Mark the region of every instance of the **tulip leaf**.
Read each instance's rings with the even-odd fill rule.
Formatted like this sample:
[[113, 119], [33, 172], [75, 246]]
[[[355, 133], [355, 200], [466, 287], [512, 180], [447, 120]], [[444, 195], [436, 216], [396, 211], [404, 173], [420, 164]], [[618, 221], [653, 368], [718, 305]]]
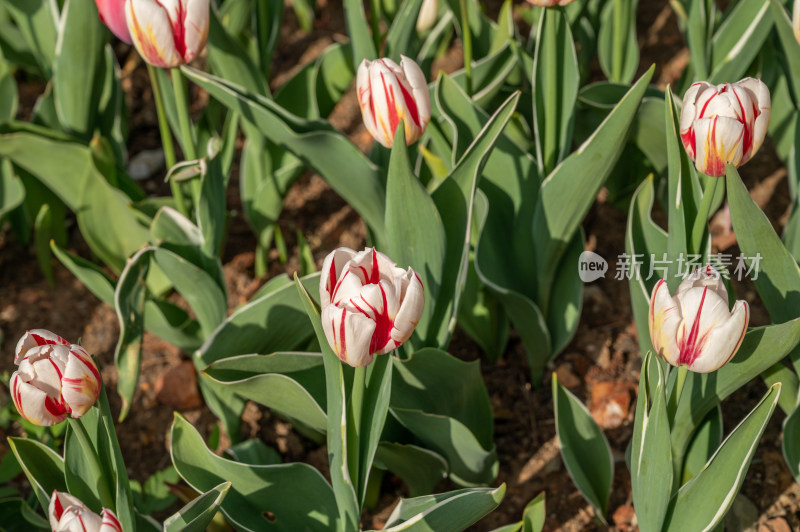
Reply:
[[120, 333], [115, 352], [115, 363], [118, 370], [118, 390], [122, 403], [119, 420], [124, 420], [130, 408], [133, 397], [138, 386], [144, 329], [144, 317], [146, 294], [145, 282], [154, 250], [147, 246], [135, 254], [129, 261], [122, 273], [115, 289], [114, 304], [120, 327]]
[[207, 47], [209, 67], [214, 74], [241, 86], [246, 90], [258, 94], [268, 94], [268, 89], [263, 76], [247, 52], [237, 40], [229, 34], [220, 22], [213, 9], [210, 10]]
[[375, 466], [390, 470], [404, 481], [411, 496], [415, 497], [431, 493], [439, 482], [447, 476], [447, 461], [439, 454], [430, 450], [410, 444], [404, 444], [382, 441], [378, 446], [375, 458]]
[[523, 523], [522, 532], [541, 532], [544, 527], [546, 514], [545, 509], [545, 492], [540, 493], [540, 494], [527, 504], [523, 512]]
[[798, 405], [790, 415], [786, 417], [783, 423], [783, 437], [782, 448], [785, 461], [796, 481], [800, 482], [800, 405]]
[[[248, 303], [240, 307], [219, 326], [206, 340], [195, 355], [198, 365], [204, 366], [221, 359], [238, 355], [257, 353], [266, 354], [281, 351], [293, 351], [307, 346], [314, 336], [313, 330], [305, 317], [302, 301], [297, 295], [296, 289], [284, 275], [272, 280]], [[300, 279], [306, 288], [316, 291], [319, 285], [319, 274], [314, 274]]]
[[46, 203], [41, 205], [34, 223], [34, 246], [40, 269], [43, 275], [51, 287], [55, 288], [55, 280], [53, 275], [52, 260], [52, 256], [49, 244], [53, 237], [53, 221], [49, 204]]
[[50, 0], [8, 0], [3, 7], [7, 10], [16, 23], [16, 27], [24, 38], [35, 58], [42, 73], [42, 77], [48, 80], [51, 76], [53, 65], [56, 55], [56, 44], [59, 37], [57, 26], [59, 15], [57, 5]]
[[55, 106], [60, 122], [67, 130], [87, 139], [93, 134], [97, 109], [97, 104], [100, 99], [103, 78], [98, 74], [102, 71], [104, 60], [103, 53], [106, 35], [95, 4], [81, 0], [66, 0], [62, 9], [53, 73], [53, 91]]
[[347, 28], [347, 32], [351, 40], [350, 45], [352, 49], [353, 65], [359, 65], [364, 59], [371, 60], [378, 58], [374, 43], [379, 41], [380, 36], [371, 36], [370, 27], [367, 21], [363, 3], [359, 0], [344, 0], [343, 5]]
[[[472, 77], [472, 95], [471, 99], [474, 103], [482, 108], [487, 107], [494, 98], [500, 94], [510, 75], [516, 71], [519, 62], [515, 51], [510, 44], [492, 54], [474, 62]], [[462, 90], [466, 91], [466, 77], [463, 69], [452, 74], [452, 78]], [[525, 137], [525, 142], [530, 142], [530, 138]], [[519, 140], [514, 137], [515, 143]]]
[[270, 465], [253, 465], [236, 462], [217, 456], [206, 446], [197, 430], [182, 416], [176, 412], [171, 431], [171, 456], [176, 469], [183, 479], [194, 489], [202, 493], [211, 490], [228, 480], [231, 485], [220, 507], [227, 520], [238, 530], [251, 531], [263, 530], [268, 527], [275, 530], [314, 530], [325, 531], [337, 529], [334, 519], [338, 512], [332, 490], [321, 474], [311, 466], [301, 463]]
[[405, 360], [395, 359], [390, 408], [391, 415], [428, 447], [440, 454], [448, 461], [450, 478], [455, 482], [467, 486], [489, 483], [495, 478], [498, 468], [497, 456], [493, 438], [493, 423], [488, 394], [481, 378], [478, 364], [463, 362], [443, 351], [427, 348], [416, 352], [411, 358]]
[[358, 485], [360, 490], [359, 497], [360, 505], [363, 505], [367, 495], [368, 483], [380, 438], [384, 428], [388, 412], [392, 387], [393, 356], [378, 356], [366, 369], [365, 384], [361, 414], [358, 445], [359, 473]]
[[223, 456], [228, 455], [237, 462], [254, 465], [272, 465], [281, 463], [281, 457], [279, 453], [271, 447], [267, 446], [262, 440], [253, 438], [239, 443], [232, 446], [226, 450]]
[[738, 351], [730, 361], [718, 370], [709, 374], [689, 373], [686, 379], [681, 397], [677, 407], [671, 432], [673, 459], [682, 461], [685, 450], [696, 427], [711, 409], [737, 389], [781, 360], [800, 343], [800, 318], [788, 322], [771, 326], [751, 328], [746, 334]]
[[441, 494], [429, 495], [408, 499], [401, 499], [388, 519], [383, 530], [387, 532], [431, 532], [441, 530], [456, 532], [465, 530], [498, 507], [505, 494], [506, 486], [503, 484], [496, 488], [483, 487], [462, 489]]
[[597, 45], [598, 58], [602, 70], [611, 81], [623, 83], [629, 83], [633, 78], [639, 63], [639, 48], [636, 33], [636, 11], [638, 0], [624, 1], [605, 2], [601, 11]]
[[[112, 480], [113, 476], [106, 476], [106, 471], [102, 471], [102, 478], [96, 478], [95, 472], [90, 465], [91, 461], [98, 459], [92, 456], [95, 452], [94, 448], [84, 448], [74, 429], [74, 424], [79, 423], [83, 425], [94, 446], [98, 446], [98, 440], [102, 435], [99, 431], [99, 420], [96, 409], [92, 408], [78, 420], [69, 420], [69, 425], [65, 434], [63, 456], [64, 454], [65, 481], [68, 492], [78, 498], [94, 511], [99, 514], [103, 507], [113, 508], [114, 501], [110, 500], [103, 501], [100, 491], [100, 485]], [[103, 467], [111, 464], [102, 463]], [[110, 493], [106, 487], [106, 494]]]
[[743, 0], [736, 4], [726, 17], [714, 36], [711, 45], [711, 63], [712, 71], [708, 80], [711, 84], [718, 84], [740, 79], [747, 70], [758, 54], [773, 25], [773, 17], [769, 16], [770, 3], [763, 0]]
[[[0, 46], [0, 122], [5, 121], [10, 121], [16, 117], [19, 101], [19, 97], [17, 83], [12, 70], [11, 65], [4, 56]], [[0, 216], [2, 216], [2, 210], [5, 200], [0, 199]]]
[[65, 467], [63, 458], [50, 448], [35, 440], [24, 438], [8, 437], [10, 447], [26, 476], [43, 510], [47, 514], [51, 495], [54, 490], [67, 491], [65, 476]]
[[300, 353], [280, 352], [267, 355], [244, 355], [225, 358], [217, 361], [206, 368], [205, 373], [209, 378], [225, 386], [238, 395], [263, 405], [322, 434], [326, 431], [327, 424], [324, 369], [321, 355], [316, 353]]
[[[457, 318], [457, 323], [481, 348], [491, 362], [496, 362], [505, 351], [509, 335], [509, 322], [500, 299], [486, 286], [482, 283], [476, 271], [474, 261], [474, 254], [471, 254], [468, 266], [467, 275]], [[476, 203], [483, 200], [476, 199]], [[480, 207], [476, 207], [476, 213]]]
[[306, 120], [287, 112], [268, 98], [250, 93], [237, 85], [188, 67], [181, 67], [187, 77], [207, 91], [211, 96], [230, 109], [241, 113], [244, 118], [256, 126], [262, 134], [272, 142], [290, 151], [310, 167], [319, 172], [340, 195], [355, 208], [377, 235], [383, 234], [383, 217], [385, 209], [385, 195], [377, 167], [366, 158], [345, 136], [327, 123]]
[[571, 478], [582, 494], [595, 510], [595, 515], [604, 523], [614, 472], [611, 450], [604, 434], [581, 401], [559, 383], [554, 372], [552, 383], [556, 428], [562, 458]]
[[386, 40], [386, 51], [385, 56], [390, 58], [399, 64], [401, 54], [410, 55], [411, 43], [416, 31], [416, 25], [422, 4], [424, 0], [410, 0], [403, 2], [389, 30]]
[[652, 66], [635, 84], [589, 139], [575, 152], [565, 160], [543, 181], [537, 201], [533, 223], [533, 237], [537, 266], [538, 302], [547, 302], [560, 259], [603, 183], [610, 173], [625, 144], [626, 136], [654, 70]]
[[[222, 168], [222, 154], [220, 150], [220, 139], [215, 137], [208, 142], [205, 171], [201, 173], [200, 180], [201, 194], [199, 204], [197, 208], [197, 224], [203, 236], [203, 243], [202, 250], [206, 257], [217, 266], [213, 269], [221, 271], [221, 265], [218, 260], [223, 251], [222, 247], [225, 239], [227, 219], [226, 204], [226, 189], [227, 181]], [[222, 286], [224, 290], [224, 276]]]
[[25, 198], [25, 189], [21, 180], [15, 173], [11, 162], [7, 159], [0, 160], [0, 219], [2, 219], [8, 214], [22, 204]]
[[225, 481], [193, 500], [176, 513], [164, 521], [163, 528], [164, 532], [204, 532], [213, 519], [233, 484], [229, 481]]
[[325, 368], [328, 425], [327, 430], [327, 442], [331, 480], [338, 512], [330, 512], [326, 515], [339, 515], [339, 529], [344, 531], [357, 530], [361, 512], [360, 493], [352, 476], [352, 472], [348, 468], [349, 461], [347, 448], [350, 432], [348, 410], [345, 387], [345, 366], [332, 350], [323, 331], [318, 306], [295, 274], [295, 285], [307, 316], [311, 322], [322, 350], [323, 361]]
[[778, 36], [784, 53], [782, 59], [788, 63], [789, 68], [785, 69], [785, 75], [790, 81], [789, 86], [795, 101], [800, 101], [800, 45], [794, 35], [793, 25], [782, 3], [777, 0], [770, 0], [770, 5]]
[[[583, 303], [583, 286], [576, 267], [585, 248], [585, 238], [583, 228], [579, 228], [572, 238], [561, 259], [560, 266], [555, 277], [546, 319], [551, 341], [551, 354], [556, 355], [566, 348], [576, 333]], [[544, 366], [551, 360], [534, 358], [530, 360], [532, 373], [542, 375], [544, 371]]]
[[664, 524], [665, 529], [676, 530], [709, 530], [721, 522], [744, 481], [745, 475], [760, 439], [776, 406], [780, 392], [780, 385], [773, 385], [759, 403], [725, 440], [714, 455], [700, 472], [691, 480], [680, 488], [671, 501]]
[[537, 154], [540, 172], [544, 175], [548, 174], [568, 155], [572, 140], [573, 114], [578, 92], [579, 74], [573, 36], [566, 15], [562, 9], [546, 9], [540, 19], [537, 32], [532, 85], [533, 101], [533, 120]]
[[667, 509], [671, 492], [673, 470], [669, 440], [670, 431], [665, 392], [667, 381], [659, 363], [655, 360], [652, 351], [648, 351], [643, 360], [636, 409], [630, 466], [633, 503], [641, 532], [660, 531]]
[[700, 472], [722, 442], [723, 436], [723, 422], [721, 409], [719, 405], [709, 411], [706, 417], [702, 420], [693, 436], [688, 448], [683, 463], [680, 485], [685, 484]]

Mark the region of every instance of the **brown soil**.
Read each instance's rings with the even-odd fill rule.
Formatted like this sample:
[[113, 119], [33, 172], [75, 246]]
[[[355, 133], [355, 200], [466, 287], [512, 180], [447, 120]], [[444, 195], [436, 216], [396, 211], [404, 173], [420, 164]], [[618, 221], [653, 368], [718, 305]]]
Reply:
[[[561, 463], [554, 426], [552, 396], [549, 384], [537, 389], [531, 385], [525, 353], [518, 338], [513, 335], [506, 354], [494, 365], [487, 361], [476, 345], [459, 329], [449, 351], [464, 360], [479, 359], [494, 410], [496, 443], [501, 467], [496, 484], [507, 482], [508, 490], [500, 508], [473, 528], [486, 531], [520, 519], [524, 506], [542, 491], [546, 492], [547, 530], [602, 530]], [[617, 464], [608, 515], [612, 530], [631, 530], [631, 490], [623, 454], [633, 432], [633, 406], [641, 359], [631, 312], [628, 285], [609, 276], [586, 286], [583, 313], [575, 339], [551, 366], [564, 384], [588, 405], [594, 388], [616, 382], [617, 398], [631, 404], [618, 427], [606, 431]], [[114, 411], [119, 410], [113, 354], [119, 330], [114, 309], [100, 302], [55, 260], [56, 288], [51, 288], [41, 274], [33, 250], [20, 245], [7, 229], [0, 230], [0, 370], [12, 371], [15, 340], [27, 329], [44, 327], [74, 341], [78, 339], [97, 357]], [[269, 274], [292, 273], [298, 266], [295, 231], [303, 232], [319, 265], [330, 249], [343, 244], [357, 249], [365, 244], [365, 228], [358, 215], [316, 175], [307, 174], [292, 188], [279, 223], [290, 249], [289, 263], [281, 265], [273, 249]], [[167, 438], [174, 410], [156, 399], [156, 380], [187, 357], [175, 348], [147, 333], [144, 344], [141, 380], [129, 418], [116, 428], [131, 477], [140, 481], [169, 465]], [[737, 508], [753, 506], [761, 524], [774, 517], [784, 517], [793, 529], [800, 529], [800, 490], [784, 464], [780, 448], [783, 413], [776, 410], [748, 473]], [[654, 63], [658, 64], [655, 80], [662, 86], [674, 81], [689, 58], [667, 0], [642, 0], [639, 4], [638, 25], [642, 55], [640, 72]], [[339, 3], [319, 1], [319, 16], [310, 35], [300, 31], [289, 8], [273, 68], [273, 86], [279, 86], [298, 66], [314, 59], [328, 43], [344, 39], [345, 31]], [[228, 208], [235, 212], [223, 261], [231, 309], [247, 300], [266, 280], [254, 278], [254, 239], [241, 215], [236, 168], [228, 193]], [[245, 411], [243, 437], [259, 437], [281, 453], [285, 461], [306, 461], [326, 471], [326, 452], [262, 408], [251, 404]], [[124, 85], [132, 115], [130, 153], [160, 146], [147, 76], [137, 57], [123, 46], [117, 52], [123, 60]], [[778, 228], [788, 206], [785, 173], [768, 143], [741, 173]], [[609, 259], [623, 253], [626, 214], [603, 202], [601, 196], [584, 223], [589, 248]], [[726, 429], [734, 427], [764, 393], [764, 384], [755, 379], [723, 404]], [[365, 150], [368, 144], [352, 91], [336, 109], [330, 120]], [[398, 480], [387, 475], [379, 506], [365, 513], [363, 526], [381, 526], [404, 489]], [[207, 437], [218, 422], [204, 405], [182, 413]], [[769, 321], [751, 284], [737, 284], [737, 294], [753, 303], [752, 326]], [[74, 224], [69, 228], [72, 251], [90, 256]], [[450, 72], [460, 67], [462, 60], [457, 45], [442, 68]], [[156, 177], [143, 183], [147, 193], [163, 193], [163, 184]], [[34, 93], [42, 88], [31, 82], [24, 94]], [[487, 2], [489, 11], [496, 14], [500, 2]], [[13, 425], [8, 434], [21, 434], [21, 427]], [[608, 272], [617, 271], [613, 258]], [[443, 482], [441, 490], [455, 488]]]

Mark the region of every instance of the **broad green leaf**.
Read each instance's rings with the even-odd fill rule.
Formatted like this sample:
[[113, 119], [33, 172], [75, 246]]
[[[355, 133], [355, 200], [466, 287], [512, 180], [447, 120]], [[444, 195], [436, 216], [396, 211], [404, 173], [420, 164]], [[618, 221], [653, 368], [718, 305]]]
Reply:
[[164, 523], [164, 532], [204, 532], [213, 519], [220, 505], [221, 505], [232, 485], [230, 480], [222, 483], [196, 498], [170, 517]]
[[[256, 32], [258, 48], [258, 63], [265, 79], [269, 79], [270, 69], [274, 53], [279, 42], [284, 11], [284, 2], [280, 0], [267, 0], [269, 1], [256, 3], [257, 16], [256, 27]], [[302, 27], [308, 31], [305, 26], [306, 22], [303, 10], [297, 8], [300, 4], [298, 1], [295, 5], [295, 12]], [[247, 22], [250, 22], [252, 7], [247, 12]], [[308, 21], [309, 26], [313, 21], [313, 9], [309, 9], [312, 20]]]
[[595, 514], [604, 524], [613, 478], [613, 460], [607, 439], [592, 417], [587, 408], [570, 392], [559, 383], [554, 372], [552, 382], [556, 428], [562, 458], [571, 478], [582, 494], [595, 510]]
[[[3, 532], [30, 532], [31, 530], [44, 531], [49, 531], [51, 528], [48, 521], [42, 517], [31, 508], [27, 501], [18, 496], [12, 497], [4, 496], [0, 501], [0, 520], [3, 524]], [[16, 490], [11, 490], [16, 494]]]
[[[784, 52], [781, 59], [787, 62], [789, 67], [783, 73], [789, 81], [790, 92], [793, 97], [795, 102], [800, 102], [800, 45], [794, 35], [793, 25], [783, 5], [777, 0], [770, 0], [770, 4], [772, 15], [780, 42]], [[770, 87], [774, 92], [774, 87]]]
[[21, 180], [15, 173], [10, 160], [4, 159], [0, 163], [0, 219], [22, 204], [25, 198], [25, 189]]
[[268, 89], [264, 77], [240, 43], [225, 30], [212, 8], [210, 12], [207, 47], [209, 67], [214, 74], [241, 86], [246, 90], [258, 94], [268, 94]]
[[543, 492], [526, 505], [526, 506], [523, 512], [523, 523], [522, 532], [541, 532], [544, 526], [546, 514], [545, 501], [545, 492]]
[[667, 530], [710, 530], [721, 521], [730, 507], [744, 480], [746, 473], [761, 437], [776, 406], [780, 392], [780, 385], [773, 385], [759, 403], [725, 440], [703, 469], [690, 481], [681, 487], [671, 501], [664, 525]]
[[769, 15], [770, 3], [763, 0], [740, 0], [729, 13], [715, 34], [712, 41], [711, 70], [709, 81], [713, 85], [740, 79], [756, 57], [764, 42], [772, 29], [773, 17]]
[[136, 519], [133, 507], [133, 499], [126, 467], [118, 441], [105, 387], [101, 387], [100, 397], [96, 405], [99, 409], [99, 421], [97, 425], [98, 435], [96, 440], [99, 459], [106, 478], [112, 481], [112, 495], [116, 493], [114, 510], [124, 530], [132, 530]]
[[392, 389], [393, 356], [383, 356], [376, 359], [366, 368], [365, 387], [361, 412], [360, 426], [358, 432], [359, 438], [358, 442], [359, 474], [358, 485], [360, 490], [359, 501], [361, 506], [365, 505], [368, 491], [368, 483], [370, 474], [387, 417]]
[[253, 438], [239, 443], [232, 446], [225, 451], [225, 455], [230, 455], [231, 458], [237, 462], [254, 465], [271, 465], [280, 464], [282, 461], [280, 454], [275, 450], [265, 444], [262, 440]]
[[195, 490], [203, 492], [213, 489], [227, 481], [232, 484], [220, 508], [227, 519], [237, 530], [259, 531], [267, 528], [286, 531], [303, 530], [327, 531], [336, 529], [336, 503], [329, 485], [318, 471], [309, 465], [300, 463], [260, 466], [239, 463], [217, 456], [207, 448], [200, 435], [185, 418], [176, 413], [171, 432], [171, 456], [176, 469], [184, 480]]
[[785, 418], [783, 425], [783, 437], [782, 448], [785, 461], [796, 481], [800, 482], [800, 406], [797, 406], [793, 412]]
[[52, 73], [53, 63], [56, 56], [56, 44], [58, 37], [57, 20], [59, 15], [57, 4], [51, 0], [8, 0], [4, 6], [17, 24], [18, 29], [35, 57], [44, 77], [49, 79]]
[[114, 303], [120, 328], [120, 333], [115, 350], [115, 362], [118, 372], [118, 390], [122, 403], [119, 420], [124, 420], [130, 408], [137, 387], [141, 364], [141, 358], [144, 328], [144, 318], [146, 295], [145, 280], [147, 276], [154, 251], [152, 247], [146, 247], [135, 254], [128, 262], [120, 277], [115, 290]]
[[217, 361], [206, 368], [205, 375], [246, 399], [255, 401], [293, 420], [297, 420], [321, 434], [325, 433], [327, 426], [325, 384], [322, 356], [316, 353], [296, 353], [276, 353], [269, 355], [244, 355], [225, 358]]
[[680, 484], [685, 484], [701, 471], [722, 442], [723, 436], [723, 424], [721, 408], [718, 406], [711, 410], [701, 422], [693, 436], [688, 448], [684, 459]]
[[574, 109], [580, 80], [573, 36], [566, 16], [561, 9], [546, 9], [540, 19], [536, 37], [536, 46], [532, 84], [533, 106], [533, 120], [536, 142], [537, 158], [541, 175], [547, 175], [566, 157], [571, 147]]
[[447, 461], [439, 454], [424, 448], [413, 445], [382, 441], [378, 446], [375, 458], [375, 466], [390, 470], [404, 481], [412, 497], [421, 496], [432, 492], [438, 483], [447, 476]]
[[272, 101], [262, 96], [249, 93], [237, 85], [184, 66], [183, 71], [189, 79], [208, 91], [210, 95], [232, 110], [239, 112], [244, 118], [252, 123], [272, 142], [292, 152], [306, 164], [320, 173], [339, 194], [358, 211], [372, 229], [379, 235], [383, 233], [383, 215], [385, 208], [385, 195], [377, 169], [344, 135], [328, 124], [320, 122], [310, 122], [285, 111]]
[[201, 191], [201, 199], [197, 211], [198, 226], [203, 236], [203, 251], [207, 257], [220, 267], [218, 260], [223, 251], [222, 247], [225, 239], [227, 221], [226, 200], [226, 186], [227, 182], [222, 168], [222, 155], [220, 151], [221, 140], [215, 137], [209, 141], [206, 156], [206, 171], [200, 175]]
[[86, 139], [93, 133], [103, 81], [99, 74], [103, 69], [103, 52], [106, 34], [98, 15], [97, 7], [94, 3], [81, 0], [66, 0], [62, 9], [59, 31], [53, 70], [53, 91], [55, 106], [60, 122], [66, 130]]
[[[348, 425], [348, 410], [345, 387], [345, 366], [333, 351], [328, 342], [323, 329], [317, 305], [295, 274], [295, 285], [307, 317], [311, 321], [315, 334], [322, 349], [323, 362], [325, 367], [328, 424], [327, 429], [327, 444], [331, 479], [340, 521], [339, 526], [342, 531], [357, 530], [360, 519], [360, 496], [356, 486], [358, 479], [354, 480], [348, 467], [349, 462], [347, 445], [349, 432]], [[329, 515], [335, 515], [332, 511]]]
[[[267, 354], [279, 351], [293, 351], [307, 346], [314, 336], [313, 330], [309, 325], [300, 299], [295, 288], [286, 276], [272, 279], [250, 302], [240, 307], [219, 326], [207, 339], [195, 355], [199, 368], [224, 358], [251, 353]], [[303, 285], [317, 293], [319, 284], [319, 273], [302, 278]]]
[[433, 532], [443, 530], [458, 532], [466, 529], [499, 506], [505, 494], [506, 487], [504, 483], [499, 488], [468, 488], [435, 495], [430, 495], [409, 499], [401, 499], [388, 519], [383, 531], [398, 532], [402, 531], [417, 532]]
[[[97, 459], [90, 456], [95, 452], [94, 448], [87, 449], [83, 447], [73, 428], [71, 420], [64, 437], [64, 469], [66, 486], [69, 493], [77, 497], [94, 511], [99, 512], [104, 505], [100, 494], [99, 485], [111, 479], [101, 478], [96, 478], [93, 470], [90, 466], [90, 460]], [[96, 438], [97, 414], [91, 410], [78, 421], [87, 428], [87, 432], [91, 438]], [[89, 417], [94, 418], [92, 422], [87, 423]], [[91, 430], [90, 424], [94, 425], [95, 430]], [[107, 505], [114, 501], [106, 501]]]
[[661, 530], [671, 494], [673, 468], [669, 438], [670, 431], [666, 400], [666, 388], [667, 380], [658, 362], [654, 360], [653, 352], [649, 350], [643, 359], [635, 417], [630, 469], [634, 506], [640, 529], [644, 532]]
[[498, 297], [483, 284], [477, 274], [474, 263], [474, 256], [470, 256], [466, 280], [457, 317], [458, 325], [479, 345], [490, 361], [496, 362], [504, 352], [508, 341], [509, 329], [508, 318]]
[[350, 44], [352, 51], [353, 65], [359, 65], [364, 59], [371, 60], [378, 58], [374, 43], [378, 38], [373, 39], [364, 9], [364, 4], [359, 0], [344, 0], [343, 5], [347, 28], [347, 32], [351, 40]]
[[[583, 228], [579, 228], [571, 240], [561, 259], [560, 266], [555, 277], [546, 319], [551, 341], [551, 353], [556, 356], [570, 343], [577, 330], [583, 303], [583, 284], [580, 279], [576, 266], [579, 262], [580, 256], [585, 249], [585, 240]], [[550, 360], [537, 360], [531, 363], [532, 372], [539, 374], [544, 373], [544, 366]]]
[[639, 49], [636, 32], [636, 11], [638, 0], [614, 0], [605, 2], [601, 12], [597, 46], [600, 65], [603, 71], [610, 80], [615, 82], [628, 83], [634, 78], [639, 62]]
[[636, 83], [588, 140], [557, 167], [543, 182], [537, 201], [533, 224], [533, 238], [537, 261], [538, 302], [547, 302], [560, 258], [595, 198], [596, 194], [611, 171], [625, 143], [627, 132], [654, 71], [652, 66]]
[[712, 36], [716, 7], [713, 0], [691, 0], [689, 8], [689, 15], [686, 25], [686, 36], [691, 59], [691, 66], [697, 79], [707, 79], [709, 72], [710, 48], [710, 40]]
[[50, 499], [53, 490], [63, 491], [67, 490], [64, 473], [64, 461], [55, 451], [37, 441], [26, 438], [9, 437], [8, 441], [11, 449], [21, 466], [44, 512], [48, 511]]
[[403, 2], [389, 30], [386, 40], [386, 50], [385, 57], [388, 57], [399, 63], [401, 54], [407, 55], [411, 55], [411, 42], [416, 32], [416, 23], [423, 0], [410, 0]]
[[[17, 83], [12, 71], [11, 63], [6, 60], [0, 47], [0, 122], [12, 120], [16, 117], [18, 105], [18, 94]], [[4, 204], [0, 202], [0, 214], [2, 211], [2, 205]]]

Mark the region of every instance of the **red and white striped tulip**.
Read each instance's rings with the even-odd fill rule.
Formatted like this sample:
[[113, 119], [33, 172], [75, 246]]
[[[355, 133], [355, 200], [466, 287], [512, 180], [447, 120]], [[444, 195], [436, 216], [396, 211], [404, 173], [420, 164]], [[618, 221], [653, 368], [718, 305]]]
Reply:
[[122, 532], [122, 527], [116, 515], [110, 510], [103, 508], [101, 515], [92, 512], [82, 501], [66, 492], [54, 491], [51, 497], [49, 508], [49, 520], [53, 532]]
[[663, 278], [655, 285], [651, 298], [649, 313], [649, 326], [652, 345], [657, 354], [673, 366], [686, 366], [693, 372], [708, 373], [718, 369], [730, 361], [740, 346], [746, 332], [749, 319], [749, 306], [744, 300], [737, 300], [729, 312], [727, 291], [718, 273], [709, 266], [687, 275], [679, 286], [674, 296], [670, 296], [666, 282]]
[[418, 323], [424, 307], [424, 290], [420, 278], [410, 267], [406, 270], [399, 268], [384, 254], [368, 248], [360, 252], [344, 247], [332, 251], [324, 260], [320, 284], [321, 316], [324, 331], [329, 343], [338, 357], [349, 365], [356, 367], [365, 366], [372, 362], [374, 354], [387, 354], [408, 340]]
[[15, 360], [19, 367], [12, 375], [10, 383], [11, 395], [17, 409], [24, 418], [37, 425], [48, 426], [61, 423], [69, 413], [74, 418], [78, 418], [85, 414], [98, 399], [101, 385], [101, 378], [97, 367], [92, 358], [81, 346], [69, 343], [62, 338], [49, 331], [39, 329], [26, 332], [17, 344]]
[[390, 59], [384, 58], [372, 61], [364, 60], [358, 68], [357, 77], [357, 91], [364, 124], [368, 131], [379, 143], [388, 148], [392, 147], [396, 130], [400, 122], [403, 121], [407, 146], [414, 143], [422, 136], [430, 120], [431, 114], [431, 105], [427, 82], [421, 69], [413, 60], [401, 55], [401, 60], [399, 65]]
[[527, 2], [535, 6], [546, 7], [553, 7], [557, 5], [564, 6], [570, 4], [575, 0], [527, 0]]
[[95, 0], [100, 19], [112, 32], [116, 36], [121, 40], [129, 44], [133, 43], [127, 25], [125, 11], [125, 0]]
[[145, 61], [154, 66], [164, 68], [173, 68], [189, 62], [202, 51], [206, 44], [209, 27], [209, 0], [126, 0], [125, 6], [127, 25], [134, 44]]
[[760, 148], [766, 135], [770, 117], [770, 93], [766, 85], [758, 79], [746, 78], [738, 82], [715, 86], [705, 82], [694, 83], [684, 96], [680, 122], [681, 139], [689, 157], [694, 160], [697, 170], [709, 176], [720, 177], [725, 175], [727, 162], [739, 167], [751, 159]]

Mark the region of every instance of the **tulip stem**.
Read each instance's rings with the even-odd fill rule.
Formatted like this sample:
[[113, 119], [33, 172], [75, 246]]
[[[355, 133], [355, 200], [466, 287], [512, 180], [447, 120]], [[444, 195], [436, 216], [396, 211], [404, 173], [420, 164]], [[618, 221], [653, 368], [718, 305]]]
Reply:
[[92, 476], [96, 480], [100, 501], [103, 507], [115, 510], [116, 506], [114, 498], [111, 495], [107, 481], [100, 464], [97, 452], [85, 428], [80, 420], [68, 416], [69, 427], [76, 436], [80, 445], [83, 449], [83, 454], [88, 457], [88, 463]]
[[618, 82], [622, 82], [622, 70], [626, 44], [627, 28], [621, 28], [625, 21], [623, 10], [625, 7], [622, 0], [615, 0], [614, 11], [614, 27], [615, 29], [613, 42], [612, 61], [612, 70], [611, 81]]
[[710, 177], [711, 182], [706, 186], [692, 230], [690, 243], [691, 247], [690, 252], [702, 253], [701, 247], [708, 230], [708, 221], [711, 207], [717, 188], [718, 184], [723, 178]]
[[687, 375], [689, 370], [687, 365], [679, 365], [675, 385], [668, 404], [668, 418], [673, 421], [684, 386]]
[[353, 429], [348, 431], [348, 447], [347, 452], [350, 469], [351, 478], [356, 484], [356, 489], [360, 494], [360, 488], [357, 484], [360, 477], [359, 471], [360, 455], [360, 446], [361, 424], [363, 401], [366, 377], [366, 367], [355, 367], [353, 382], [351, 390], [350, 417]]
[[[153, 66], [147, 63], [147, 66], [156, 106], [159, 128], [165, 159], [165, 164], [168, 171], [175, 166], [177, 161], [170, 128], [166, 114], [162, 89], [156, 70]], [[185, 198], [180, 183], [171, 179], [169, 182], [172, 194], [178, 210], [183, 215], [188, 216], [188, 211]]]
[[[178, 116], [185, 159], [190, 161], [197, 159], [197, 155], [192, 134], [186, 83], [179, 67], [171, 70], [177, 112]], [[199, 206], [201, 193], [201, 183], [199, 178], [191, 179], [196, 210]]]
[[469, 18], [467, 8], [466, 0], [460, 0], [461, 24], [463, 47], [466, 93], [472, 98], [472, 45], [471, 30], [469, 24]]

